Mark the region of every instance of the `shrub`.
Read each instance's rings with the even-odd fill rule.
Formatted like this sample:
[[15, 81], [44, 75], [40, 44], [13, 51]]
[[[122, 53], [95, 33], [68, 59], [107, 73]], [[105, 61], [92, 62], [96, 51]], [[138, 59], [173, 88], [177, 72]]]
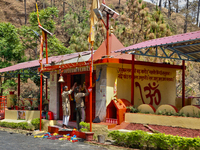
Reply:
[[147, 132], [139, 130], [135, 130], [135, 131], [124, 133], [117, 131], [111, 131], [108, 135], [110, 138], [111, 136], [114, 141], [115, 139], [115, 144], [118, 145], [133, 148], [140, 148], [142, 147], [147, 149], [151, 147], [153, 147], [156, 149], [176, 149], [180, 150], [189, 149], [198, 149], [200, 146], [200, 138], [198, 137], [194, 138], [182, 137], [180, 136], [166, 135], [163, 133], [148, 134]]
[[22, 123], [18, 123], [18, 128], [23, 129], [27, 129], [28, 123], [26, 122], [20, 122]]
[[[31, 123], [35, 128], [36, 130], [39, 129], [40, 125], [40, 118], [36, 118], [32, 120]], [[41, 119], [41, 125], [43, 128], [43, 121]]]
[[0, 122], [0, 126], [2, 127], [15, 128], [23, 129], [27, 129], [28, 123], [26, 122], [17, 123], [11, 122]]
[[136, 107], [130, 106], [129, 106], [126, 108], [131, 110], [129, 111], [132, 113], [138, 113], [139, 111]]
[[90, 130], [90, 124], [82, 121], [82, 122], [79, 123], [81, 127], [80, 131], [81, 130], [83, 132], [89, 132]]

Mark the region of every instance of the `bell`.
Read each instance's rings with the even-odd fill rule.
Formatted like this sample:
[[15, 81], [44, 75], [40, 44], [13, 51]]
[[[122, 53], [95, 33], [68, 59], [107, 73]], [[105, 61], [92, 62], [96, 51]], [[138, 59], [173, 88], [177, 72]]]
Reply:
[[58, 82], [60, 83], [64, 83], [65, 82], [62, 75], [61, 77], [60, 75]]

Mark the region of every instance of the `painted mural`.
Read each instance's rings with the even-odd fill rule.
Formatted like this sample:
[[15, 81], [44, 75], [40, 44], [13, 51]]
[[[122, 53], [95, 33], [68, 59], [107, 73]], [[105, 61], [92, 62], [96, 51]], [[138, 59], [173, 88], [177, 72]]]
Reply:
[[[134, 78], [135, 80], [134, 85], [135, 89], [134, 94], [134, 106], [138, 106], [142, 104], [150, 104], [154, 106], [156, 109], [159, 105], [164, 104], [170, 104], [175, 105], [176, 91], [176, 69], [167, 68], [155, 67], [139, 65], [135, 65], [135, 69], [134, 72], [135, 76]], [[129, 68], [120, 68], [119, 66], [117, 73], [117, 78], [122, 81], [120, 82], [122, 83], [126, 83], [131, 82], [131, 69]], [[129, 87], [131, 90], [130, 84], [127, 84]]]

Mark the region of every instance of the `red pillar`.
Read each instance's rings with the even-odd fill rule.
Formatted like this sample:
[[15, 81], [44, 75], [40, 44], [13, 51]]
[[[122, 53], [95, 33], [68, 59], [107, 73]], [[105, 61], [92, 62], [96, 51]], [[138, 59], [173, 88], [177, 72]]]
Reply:
[[46, 101], [48, 97], [48, 89], [47, 91], [48, 85], [48, 79], [46, 77]]
[[182, 107], [186, 106], [185, 105], [185, 60], [182, 60]]
[[43, 76], [42, 75], [42, 71], [40, 74], [40, 132], [41, 130], [41, 121], [42, 107], [42, 80]]
[[[91, 56], [90, 71], [90, 87], [92, 90], [92, 78], [93, 64], [93, 44], [92, 42]], [[92, 132], [92, 91], [90, 91], [89, 99], [90, 109], [90, 132]]]
[[46, 43], [45, 41], [46, 45], [46, 64], [48, 64], [48, 55], [47, 42], [47, 33], [45, 31], [45, 39]]
[[20, 93], [20, 74], [18, 74], [18, 103], [19, 105]]
[[134, 75], [135, 61], [135, 55], [132, 54], [132, 72], [131, 85], [131, 104], [134, 105]]

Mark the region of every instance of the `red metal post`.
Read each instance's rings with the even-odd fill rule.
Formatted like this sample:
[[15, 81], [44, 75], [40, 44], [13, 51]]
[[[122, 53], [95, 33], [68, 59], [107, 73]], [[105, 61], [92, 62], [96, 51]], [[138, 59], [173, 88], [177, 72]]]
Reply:
[[5, 118], [5, 106], [7, 101], [7, 97], [5, 96], [1, 98], [5, 99], [4, 100], [4, 120]]
[[48, 64], [48, 55], [47, 42], [47, 33], [45, 31], [45, 39], [46, 43], [45, 41], [46, 45], [46, 64]]
[[131, 81], [132, 79], [131, 84], [131, 104], [134, 105], [134, 77], [135, 63], [135, 55], [132, 54], [132, 76]]
[[46, 101], [48, 97], [48, 89], [47, 91], [48, 85], [48, 79], [46, 77]]
[[41, 117], [42, 111], [42, 81], [43, 75], [42, 77], [42, 72], [40, 72], [40, 132], [41, 130], [41, 118], [42, 116]]
[[[91, 56], [90, 71], [90, 88], [92, 88], [92, 79], [93, 65], [93, 41], [92, 43], [91, 52]], [[90, 108], [90, 132], [92, 132], [92, 91], [91, 91], [89, 96], [90, 100], [89, 98]]]
[[110, 55], [109, 48], [109, 14], [107, 12], [107, 27], [106, 25], [107, 33], [107, 45], [106, 54], [107, 56]]
[[18, 74], [18, 103], [19, 105], [20, 93], [20, 74]]
[[182, 60], [182, 107], [186, 106], [185, 105], [185, 60]]

